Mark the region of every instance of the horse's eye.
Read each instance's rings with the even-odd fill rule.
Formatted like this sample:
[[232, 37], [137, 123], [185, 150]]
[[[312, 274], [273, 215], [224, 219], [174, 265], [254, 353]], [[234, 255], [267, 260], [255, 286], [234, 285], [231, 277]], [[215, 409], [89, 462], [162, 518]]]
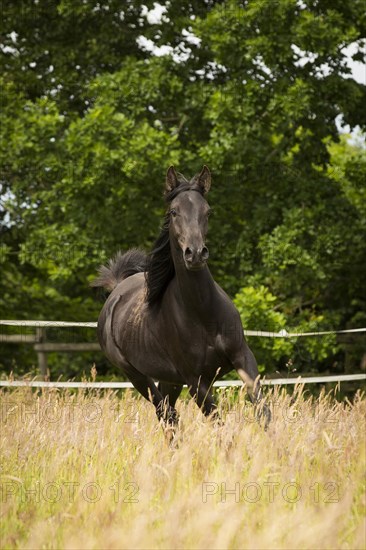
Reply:
[[177, 213], [175, 209], [171, 209], [170, 212], [170, 213], [172, 217], [176, 217]]

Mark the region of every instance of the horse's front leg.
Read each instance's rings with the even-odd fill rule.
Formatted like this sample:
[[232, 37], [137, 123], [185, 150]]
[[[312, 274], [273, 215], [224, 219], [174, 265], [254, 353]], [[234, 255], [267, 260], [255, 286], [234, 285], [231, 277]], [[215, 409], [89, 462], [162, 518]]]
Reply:
[[271, 419], [271, 411], [267, 404], [261, 402], [263, 398], [260, 382], [260, 377], [255, 357], [247, 344], [246, 345], [244, 350], [234, 362], [233, 365], [242, 381], [245, 383], [249, 397], [253, 404], [259, 406], [258, 419], [264, 418], [264, 428], [267, 429]]
[[213, 396], [211, 392], [212, 382], [210, 383], [200, 377], [192, 377], [188, 382], [189, 392], [196, 402], [198, 406], [202, 411], [205, 416], [211, 416], [215, 420], [220, 420], [218, 409]]
[[171, 430], [173, 434], [175, 426], [178, 424], [178, 414], [174, 406], [175, 400], [172, 406], [164, 395], [159, 390], [152, 378], [141, 373], [129, 363], [126, 363], [123, 367], [123, 369], [136, 390], [147, 400], [151, 402], [154, 405], [157, 417], [163, 424], [165, 430]]

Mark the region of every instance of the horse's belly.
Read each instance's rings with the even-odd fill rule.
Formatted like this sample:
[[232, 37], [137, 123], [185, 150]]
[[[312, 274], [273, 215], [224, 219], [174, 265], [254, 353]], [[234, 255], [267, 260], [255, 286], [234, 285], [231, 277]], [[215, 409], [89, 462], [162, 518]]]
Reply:
[[145, 304], [137, 299], [132, 304], [128, 304], [115, 315], [113, 320], [115, 338], [119, 348], [126, 359], [131, 365], [141, 373], [156, 380], [174, 383], [185, 383], [168, 351], [167, 340], [170, 337], [158, 329], [158, 321], [150, 317]]

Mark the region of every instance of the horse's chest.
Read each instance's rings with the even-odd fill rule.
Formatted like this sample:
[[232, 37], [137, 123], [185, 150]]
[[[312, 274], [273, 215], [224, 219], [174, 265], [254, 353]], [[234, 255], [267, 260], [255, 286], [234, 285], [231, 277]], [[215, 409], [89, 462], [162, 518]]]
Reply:
[[180, 362], [183, 367], [186, 366], [191, 372], [194, 371], [201, 372], [204, 368], [205, 372], [208, 369], [216, 372], [217, 369], [220, 365], [220, 355], [215, 336], [208, 335], [202, 330], [195, 331], [194, 328], [189, 334], [185, 333], [181, 333], [176, 340], [175, 350], [179, 356]]

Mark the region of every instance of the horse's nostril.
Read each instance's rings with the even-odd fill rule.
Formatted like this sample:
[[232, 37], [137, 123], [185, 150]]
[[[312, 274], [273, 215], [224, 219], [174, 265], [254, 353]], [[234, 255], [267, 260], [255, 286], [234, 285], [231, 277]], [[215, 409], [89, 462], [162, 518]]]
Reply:
[[193, 257], [193, 250], [192, 252], [191, 248], [187, 247], [185, 250], [184, 255], [185, 259], [189, 261], [191, 261]]
[[209, 255], [209, 251], [207, 247], [205, 245], [202, 249], [201, 256], [202, 260], [205, 261], [208, 259]]

